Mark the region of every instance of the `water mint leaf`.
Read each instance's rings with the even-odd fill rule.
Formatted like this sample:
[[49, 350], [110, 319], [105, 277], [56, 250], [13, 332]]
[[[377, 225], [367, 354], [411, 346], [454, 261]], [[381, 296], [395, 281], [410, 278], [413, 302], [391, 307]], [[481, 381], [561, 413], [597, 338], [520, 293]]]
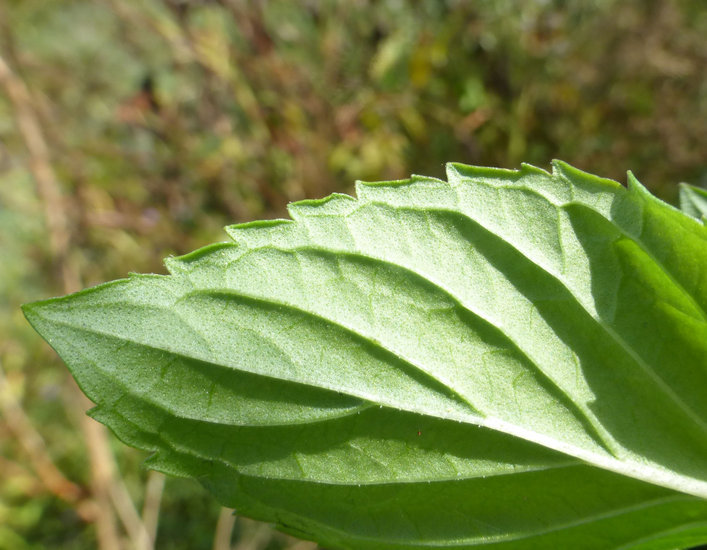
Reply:
[[357, 184], [356, 198], [344, 195], [290, 204], [291, 220], [253, 222], [226, 228], [232, 240], [167, 260], [168, 276], [140, 275], [23, 307], [29, 321], [63, 358], [82, 389], [98, 406], [90, 413], [130, 445], [153, 452], [147, 463], [151, 468], [200, 480], [225, 506], [333, 548], [491, 547], [496, 548], [674, 548], [707, 542], [707, 227], [654, 197], [630, 174], [627, 188], [556, 161], [552, 174], [527, 165], [516, 171], [448, 165], [448, 182], [418, 176], [402, 181]]

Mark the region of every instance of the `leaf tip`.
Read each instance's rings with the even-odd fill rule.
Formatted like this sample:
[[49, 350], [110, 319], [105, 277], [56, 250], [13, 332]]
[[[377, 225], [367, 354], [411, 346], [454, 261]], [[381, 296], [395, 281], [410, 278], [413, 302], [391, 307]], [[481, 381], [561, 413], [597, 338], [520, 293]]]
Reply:
[[20, 308], [25, 318], [30, 324], [30, 325], [34, 327], [33, 319], [36, 314], [35, 309], [40, 302], [31, 302], [20, 305]]
[[43, 337], [45, 337], [40, 329], [41, 320], [44, 316], [43, 314], [46, 308], [56, 302], [62, 299], [62, 297], [57, 297], [26, 303], [20, 306], [22, 312], [25, 318], [34, 329], [37, 332]]

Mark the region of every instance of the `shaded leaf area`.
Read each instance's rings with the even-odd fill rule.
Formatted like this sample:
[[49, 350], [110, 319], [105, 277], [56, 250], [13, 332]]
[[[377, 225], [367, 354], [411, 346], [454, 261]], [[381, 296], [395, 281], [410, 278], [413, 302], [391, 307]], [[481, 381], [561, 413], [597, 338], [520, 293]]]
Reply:
[[[139, 421], [133, 423], [134, 409], [101, 411], [94, 418], [110, 424], [128, 443], [151, 449], [170, 449], [169, 453], [158, 454], [148, 462], [150, 466], [177, 475], [197, 477], [224, 503], [235, 507], [239, 512], [268, 521], [275, 521], [289, 532], [308, 539], [315, 533], [318, 540], [333, 547], [356, 548], [472, 547], [478, 545], [519, 548], [544, 548], [554, 545], [575, 545], [579, 548], [615, 547], [641, 537], [658, 535], [675, 525], [706, 517], [707, 502], [599, 470], [539, 449], [522, 441], [471, 426], [389, 411], [368, 410], [351, 421], [335, 421], [294, 431], [280, 428], [251, 430], [192, 426], [194, 437], [184, 440], [184, 424], [171, 420], [163, 423], [150, 407], [138, 406]], [[157, 420], [160, 434], [139, 430], [147, 416]], [[704, 540], [704, 526], [691, 526]], [[220, 460], [203, 460], [218, 455]]]
[[92, 414], [130, 445], [155, 452], [148, 463], [157, 470], [198, 479], [227, 506], [301, 536], [341, 548], [407, 548], [421, 546], [544, 548], [551, 546], [669, 548], [707, 540], [707, 227], [653, 197], [629, 174], [629, 189], [556, 162], [552, 174], [527, 165], [516, 171], [448, 165], [448, 182], [427, 178], [357, 185], [357, 198], [341, 195], [289, 205], [292, 219], [257, 222], [227, 228], [234, 242], [214, 245], [166, 262], [171, 276], [137, 275], [66, 297], [24, 306], [28, 319], [66, 361], [83, 390], [98, 405]]
[[681, 210], [690, 215], [697, 218], [701, 218], [707, 216], [707, 190], [687, 184], [683, 183], [680, 186], [680, 206]]

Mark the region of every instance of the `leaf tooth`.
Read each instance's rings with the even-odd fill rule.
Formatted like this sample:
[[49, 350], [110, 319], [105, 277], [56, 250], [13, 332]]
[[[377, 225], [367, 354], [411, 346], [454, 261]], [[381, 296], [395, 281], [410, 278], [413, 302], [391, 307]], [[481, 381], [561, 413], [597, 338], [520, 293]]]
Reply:
[[422, 182], [427, 183], [435, 183], [441, 186], [446, 187], [450, 185], [448, 181], [442, 179], [416, 174], [411, 175], [410, 180], [414, 183]]
[[371, 181], [356, 180], [355, 185], [356, 193], [357, 197], [361, 197], [360, 193], [365, 193], [367, 188], [378, 188], [383, 187], [394, 188], [406, 186], [412, 184], [412, 178], [405, 178], [403, 179], [395, 180], [377, 181], [369, 182]]
[[164, 263], [168, 271], [172, 275], [177, 275], [189, 272], [194, 264], [208, 256], [218, 255], [226, 251], [231, 251], [238, 246], [231, 242], [224, 242], [210, 245], [201, 248], [181, 256], [173, 256], [165, 258]]
[[227, 226], [227, 230], [243, 230], [264, 228], [275, 227], [282, 225], [290, 224], [292, 220], [286, 219], [273, 219], [269, 220], [258, 220], [234, 224]]
[[578, 182], [586, 183], [594, 187], [598, 187], [610, 192], [614, 192], [625, 188], [622, 184], [614, 180], [600, 177], [590, 173], [581, 170], [563, 161], [556, 159], [552, 161], [552, 176], [556, 178], [561, 178], [564, 184], [574, 185]]
[[535, 166], [528, 163], [521, 163], [521, 167], [520, 170], [521, 174], [526, 175], [535, 175], [545, 177], [550, 177], [551, 173], [541, 168]]
[[296, 223], [288, 219], [276, 219], [263, 221], [232, 225], [225, 228], [226, 233], [232, 238], [235, 243], [241, 245], [247, 249], [255, 248], [285, 242], [297, 242], [302, 239], [301, 230]]
[[261, 220], [230, 225], [225, 227], [225, 231], [234, 241], [238, 242], [242, 235], [246, 235], [255, 232], [261, 232], [265, 234], [274, 233], [281, 231], [286, 230], [288, 226], [292, 224], [292, 220], [288, 219], [273, 219], [271, 220]]
[[389, 189], [394, 189], [398, 192], [401, 189], [412, 184], [412, 178], [407, 178], [407, 179], [371, 182], [359, 180], [355, 181], [355, 194], [359, 201], [364, 202], [369, 202], [377, 196], [375, 192], [377, 191]]
[[349, 195], [338, 193], [334, 193], [322, 199], [311, 199], [303, 200], [291, 203], [287, 206], [288, 211], [293, 220], [314, 216], [345, 216], [358, 206], [355, 198]]
[[[646, 195], [650, 194], [644, 186], [640, 182], [632, 171], [628, 169], [627, 174], [627, 186], [630, 191], [634, 191], [638, 193], [646, 194]], [[678, 210], [671, 205], [668, 205], [674, 210]]]
[[446, 164], [446, 172], [449, 183], [455, 186], [461, 184], [468, 184], [468, 179], [472, 178], [493, 179], [505, 181], [512, 180], [514, 181], [520, 178], [523, 174], [522, 170], [515, 169], [495, 168], [468, 165], [461, 163], [451, 162]]
[[418, 205], [422, 203], [430, 203], [454, 209], [456, 205], [456, 197], [452, 187], [448, 182], [434, 178], [428, 178], [420, 176], [414, 176], [410, 179], [391, 182], [385, 182], [381, 185], [357, 182], [356, 194], [363, 203], [376, 203], [382, 205], [397, 207], [405, 205]]

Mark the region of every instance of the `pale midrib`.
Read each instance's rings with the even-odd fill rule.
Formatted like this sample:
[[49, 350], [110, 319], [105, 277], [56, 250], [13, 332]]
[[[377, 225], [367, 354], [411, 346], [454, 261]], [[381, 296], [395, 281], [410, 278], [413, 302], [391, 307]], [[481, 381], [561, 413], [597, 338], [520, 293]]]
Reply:
[[[476, 419], [469, 418], [460, 420], [512, 435], [578, 458], [598, 467], [637, 479], [704, 498], [707, 494], [707, 482], [684, 476], [672, 471], [667, 475], [650, 466], [646, 466], [620, 459], [611, 453], [608, 455], [599, 453], [569, 444], [559, 439], [527, 429], [497, 418], [489, 417], [480, 417]], [[268, 304], [292, 308], [303, 313], [309, 313], [297, 307], [268, 299], [254, 298]], [[428, 416], [443, 417], [427, 412], [409, 408], [400, 408], [407, 411]], [[361, 255], [369, 260], [379, 260], [393, 266], [398, 265], [372, 256]], [[300, 249], [311, 248], [320, 252], [326, 252], [326, 249], [299, 246]], [[336, 323], [341, 328], [357, 335], [353, 330]], [[398, 357], [395, 353], [374, 342], [393, 356]], [[273, 246], [263, 246], [267, 249], [278, 249]], [[355, 255], [349, 252], [338, 252], [342, 254]], [[434, 282], [424, 277], [432, 285], [436, 286]], [[213, 292], [223, 293], [222, 289], [217, 289]], [[239, 293], [230, 290], [236, 298]], [[362, 397], [370, 401], [375, 401], [370, 397]], [[578, 406], [570, 397], [570, 402]], [[410, 271], [421, 277], [418, 272]], [[398, 266], [402, 269], [409, 269], [402, 266]], [[248, 299], [247, 294], [242, 296]], [[445, 292], [441, 286], [440, 291]], [[475, 315], [473, 311], [468, 312]], [[543, 269], [543, 273], [548, 273]], [[202, 291], [192, 291], [198, 293]]]
[[[297, 245], [287, 249], [276, 246], [265, 246], [250, 250], [251, 252], [258, 249], [289, 251], [308, 251], [327, 254], [336, 257], [344, 256], [363, 259], [392, 267], [421, 278], [450, 300], [457, 306], [494, 329], [517, 350], [538, 375], [560, 393], [563, 398], [559, 402], [574, 409], [573, 414], [590, 426], [593, 432], [592, 437], [600, 447], [615, 458], [619, 459], [620, 450], [603, 426], [587, 408], [573, 399], [554, 379], [543, 370], [538, 362], [513, 338], [501, 327], [488, 317], [460, 299], [442, 284], [429, 276], [411, 268], [388, 259], [366, 254], [360, 251], [347, 251], [328, 248], [320, 244]], [[258, 299], [277, 306], [288, 307], [296, 311], [308, 314], [363, 338], [402, 360], [406, 363], [442, 384], [472, 406], [468, 398], [463, 397], [454, 389], [451, 381], [446, 381], [434, 376], [405, 355], [404, 351], [399, 351], [391, 348], [374, 338], [361, 332], [356, 328], [347, 326], [322, 315], [292, 304], [268, 297], [257, 296], [238, 290], [228, 289], [229, 292], [253, 299]], [[224, 292], [221, 288], [213, 291]], [[487, 417], [485, 411], [479, 411]], [[203, 292], [196, 289], [196, 293]]]
[[[419, 480], [400, 480], [387, 482], [377, 481], [360, 483], [356, 482], [338, 483], [316, 480], [301, 480], [290, 478], [267, 478], [291, 481], [302, 481], [334, 485], [395, 485], [407, 483], [426, 483], [432, 481], [456, 481], [537, 472], [583, 465], [573, 460], [571, 461], [537, 467], [521, 467], [514, 471], [507, 471], [477, 476], [471, 476], [467, 475]], [[277, 425], [222, 424], [201, 419], [185, 417], [179, 415], [168, 409], [164, 405], [153, 401], [142, 394], [137, 394], [113, 375], [102, 369], [95, 361], [88, 357], [69, 340], [69, 345], [89, 363], [114, 383], [123, 395], [128, 395], [133, 399], [147, 403], [159, 410], [168, 416], [217, 425], [254, 428], [266, 428]], [[181, 448], [166, 440], [159, 429], [155, 432], [147, 431], [138, 424], [128, 419], [112, 405], [106, 405], [96, 400], [98, 409], [109, 410], [111, 414], [118, 416], [125, 422], [135, 427], [139, 432], [157, 436], [163, 442], [164, 446], [178, 453], [186, 452], [194, 457], [206, 460], [214, 460], [213, 456], [198, 453], [192, 448], [187, 449]], [[320, 419], [305, 423], [299, 422], [294, 425], [307, 425], [340, 420], [347, 417], [352, 417], [362, 410], [374, 407], [369, 404], [340, 415]], [[121, 339], [113, 335], [97, 331], [74, 326], [64, 322], [57, 322], [72, 329]], [[125, 339], [125, 343], [129, 342], [160, 351], [165, 351], [160, 348], [135, 342]], [[218, 461], [231, 468], [237, 469], [235, 464], [218, 457]], [[410, 414], [419, 414], [425, 416], [430, 416], [416, 411], [406, 411]], [[240, 474], [252, 476], [254, 474]]]
[[[257, 371], [244, 369], [224, 363], [217, 363], [211, 358], [203, 357], [172, 349], [166, 346], [162, 347], [146, 342], [83, 326], [76, 325], [66, 321], [47, 318], [48, 322], [64, 326], [76, 330], [120, 340], [128, 341], [135, 345], [164, 352], [190, 360], [200, 361], [219, 368], [229, 369], [279, 381], [285, 381], [307, 387], [313, 387], [336, 393], [343, 393], [371, 404], [379, 405], [415, 414], [446, 420], [453, 420], [479, 426], [485, 426], [486, 422], [484, 417], [471, 414], [462, 416], [458, 415], [444, 415], [414, 408], [408, 403], [381, 403], [378, 396], [366, 394], [362, 392], [354, 393], [354, 389], [337, 386], [322, 384], [320, 379], [304, 382], [298, 379], [282, 376], [273, 376]], [[216, 421], [197, 418], [183, 417], [192, 420], [203, 421], [220, 424]], [[264, 338], [283, 354], [288, 355], [271, 340]], [[430, 379], [448, 389], [443, 384], [428, 375]], [[172, 311], [167, 306], [153, 306], [155, 307]], [[336, 417], [348, 416], [347, 413]], [[360, 409], [354, 409], [352, 415]], [[300, 422], [297, 424], [306, 424], [309, 422]], [[243, 424], [227, 424], [237, 426]], [[170, 414], [178, 415], [170, 411]], [[161, 408], [163, 406], [155, 404]], [[256, 427], [259, 425], [250, 425]]]
[[[221, 422], [215, 420], [181, 415], [176, 412], [165, 407], [164, 403], [159, 403], [133, 391], [110, 372], [103, 369], [92, 360], [90, 360], [69, 340], [61, 338], [99, 370], [105, 377], [109, 379], [126, 394], [149, 403], [163, 412], [176, 418], [182, 418], [186, 420], [202, 422], [209, 424], [238, 427], [261, 428], [294, 425], [307, 425], [339, 419], [354, 415], [361, 411], [368, 409], [378, 404], [370, 400], [365, 400], [361, 405], [346, 409], [340, 414], [333, 414], [324, 418], [319, 418], [308, 421], [301, 421], [278, 424], [257, 424], [241, 423], [237, 424]], [[276, 377], [252, 371], [246, 371], [222, 364], [216, 363], [212, 360], [193, 356], [167, 348], [116, 335], [112, 333], [75, 325], [65, 321], [50, 319], [51, 323], [67, 327], [75, 331], [84, 332], [106, 337], [169, 354], [190, 361], [202, 362], [218, 368], [241, 371], [254, 376], [260, 376], [277, 381], [286, 381], [293, 384], [308, 387], [316, 387], [323, 390], [337, 392], [328, 387], [316, 386], [299, 381]], [[418, 411], [410, 410], [412, 414], [430, 415]], [[100, 403], [100, 399], [94, 399], [89, 395], [95, 403]], [[359, 399], [364, 399], [358, 396], [351, 395]]]
[[418, 212], [435, 212], [460, 215], [471, 221], [515, 250], [540, 270], [558, 282], [575, 300], [597, 324], [601, 328], [609, 335], [655, 384], [659, 389], [675, 403], [677, 407], [703, 431], [707, 434], [707, 420], [703, 419], [686, 403], [680, 397], [645, 361], [642, 357], [625, 342], [613, 329], [597, 316], [590, 309], [572, 290], [561, 277], [553, 273], [525, 253], [512, 242], [503, 237], [491, 228], [476, 219], [466, 212], [461, 210], [450, 210], [442, 208], [428, 208], [408, 206], [402, 207], [393, 207], [385, 203], [376, 203], [380, 206]]
[[248, 293], [230, 288], [214, 287], [212, 288], [201, 288], [185, 293], [178, 301], [186, 300], [193, 296], [226, 297], [236, 300], [240, 298], [246, 300], [262, 303], [271, 306], [281, 307], [296, 313], [313, 318], [326, 325], [332, 326], [368, 344], [401, 361], [406, 367], [415, 372], [423, 375], [431, 381], [441, 386], [459, 400], [463, 405], [468, 406], [473, 414], [482, 417], [484, 413], [477, 408], [468, 398], [462, 395], [451, 386], [449, 382], [441, 379], [429, 372], [409, 358], [385, 345], [379, 340], [363, 332], [327, 317], [322, 314], [291, 303], [265, 296]]
[[[707, 494], [707, 482], [702, 481], [675, 473], [666, 476], [653, 468], [646, 469], [638, 464], [628, 467], [626, 463], [616, 458], [609, 459], [565, 443], [559, 440], [526, 430], [494, 418], [487, 418], [481, 425], [523, 438], [584, 460], [603, 468], [649, 482], [704, 498]], [[407, 205], [394, 207], [386, 202], [369, 201], [361, 204], [348, 215], [367, 205], [373, 205], [390, 209], [403, 211], [407, 210], [426, 213], [433, 212], [464, 217], [511, 247], [533, 264], [541, 271], [558, 282], [576, 301], [586, 312], [642, 369], [667, 396], [692, 420], [703, 430], [707, 431], [707, 427], [690, 407], [681, 400], [670, 387], [645, 364], [616, 333], [590, 312], [584, 304], [567, 286], [563, 281], [522, 252], [516, 246], [473, 218], [466, 212], [438, 207], [424, 208]], [[393, 262], [373, 256], [362, 254], [366, 259], [375, 259], [395, 265]], [[441, 286], [427, 277], [422, 278], [454, 297]], [[350, 250], [327, 250], [334, 253], [352, 254]], [[318, 243], [313, 246], [316, 250], [328, 251]], [[412, 272], [421, 277], [420, 273], [411, 268], [399, 266]], [[249, 250], [260, 248], [279, 248], [274, 246], [263, 245]], [[308, 248], [301, 245], [295, 245], [291, 248]], [[675, 484], [676, 477], [683, 482]], [[476, 314], [463, 305], [471, 314]], [[294, 223], [302, 223], [299, 219]], [[689, 485], [684, 485], [685, 480]]]
[[[509, 423], [496, 418], [450, 417], [447, 418], [470, 423], [506, 433], [576, 457], [602, 468], [645, 481], [704, 498], [707, 494], [707, 482], [684, 476], [671, 471], [667, 475], [653, 468], [625, 462], [576, 447], [559, 440]], [[411, 408], [406, 404], [396, 404], [397, 408], [413, 413], [442, 418], [446, 417]], [[439, 212], [456, 215], [463, 215], [500, 239], [500, 237], [465, 214], [455, 210], [435, 209]], [[187, 355], [170, 349], [159, 348], [148, 346], [213, 364], [212, 360]], [[324, 385], [318, 381], [313, 386], [340, 393], [342, 388]], [[351, 395], [372, 402], [377, 402], [375, 397], [347, 392]], [[431, 210], [412, 207], [400, 207], [400, 209], [429, 212]], [[270, 377], [297, 383], [303, 383], [295, 379]], [[252, 371], [243, 371], [263, 376], [268, 376], [261, 373]], [[95, 333], [115, 337], [111, 334], [94, 331]], [[554, 276], [538, 265], [542, 271], [552, 277]], [[135, 344], [146, 345], [141, 342], [132, 340]], [[386, 203], [381, 204], [388, 208], [393, 208]], [[516, 249], [511, 243], [506, 244]], [[76, 328], [68, 323], [63, 324]], [[166, 306], [151, 306], [166, 308]]]
[[[637, 467], [622, 461], [569, 445], [559, 440], [520, 428], [514, 425], [492, 418], [479, 418], [474, 421], [470, 418], [453, 418], [449, 419], [471, 424], [506, 433], [583, 460], [595, 466], [640, 480], [703, 498], [707, 497], [707, 483], [672, 472], [666, 476], [653, 468]], [[137, 345], [186, 357], [218, 366], [224, 366], [202, 358], [188, 356], [170, 349], [161, 348], [130, 339], [123, 338]], [[50, 322], [66, 326], [75, 330], [82, 330], [87, 332], [112, 338], [119, 338], [112, 334], [85, 327], [78, 327], [65, 321], [50, 320]], [[442, 417], [411, 408], [398, 407], [410, 413], [438, 418]], [[340, 389], [326, 387], [319, 385], [323, 389], [340, 392]], [[369, 395], [368, 399], [359, 395], [352, 396], [365, 399], [370, 402], [374, 402]], [[295, 380], [288, 380], [294, 383], [302, 383]], [[164, 410], [159, 404], [154, 406]], [[269, 377], [280, 381], [280, 378]]]
[[[107, 405], [97, 402], [97, 410], [103, 410], [121, 418], [123, 422], [132, 426], [138, 432], [158, 437], [163, 444], [156, 448], [144, 448], [143, 450], [151, 451], [170, 450], [176, 453], [186, 453], [195, 458], [207, 461], [217, 460], [224, 465], [235, 470], [241, 475], [253, 477], [262, 477], [270, 480], [293, 481], [329, 485], [352, 486], [392, 486], [404, 484], [421, 484], [443, 482], [451, 482], [509, 476], [528, 473], [556, 470], [584, 465], [574, 460], [539, 466], [523, 466], [513, 469], [475, 475], [464, 474], [447, 477], [439, 477], [419, 479], [373, 480], [362, 482], [355, 481], [337, 482], [329, 480], [297, 478], [288, 477], [258, 476], [240, 471], [238, 464], [227, 460], [222, 456], [215, 457], [204, 453], [192, 446], [186, 447], [180, 446], [171, 439], [166, 439], [160, 427], [155, 431], [150, 431], [131, 420], [117, 410], [115, 406], [124, 396], [128, 396], [137, 401], [146, 403], [161, 411], [167, 416], [192, 420], [178, 415], [142, 395], [135, 394], [130, 388], [102, 369], [73, 344], [69, 343], [75, 351], [83, 356], [85, 361], [91, 364], [113, 382], [115, 386], [121, 390], [123, 395], [111, 405]], [[360, 412], [361, 407], [348, 413], [333, 417], [329, 417], [307, 423], [298, 422], [296, 426], [307, 424], [325, 423], [351, 417]], [[252, 428], [262, 428], [266, 429], [275, 425], [237, 425]], [[206, 423], [219, 424], [202, 420], [197, 421]], [[371, 408], [373, 404], [362, 408]], [[362, 451], [356, 450], [366, 456]]]

